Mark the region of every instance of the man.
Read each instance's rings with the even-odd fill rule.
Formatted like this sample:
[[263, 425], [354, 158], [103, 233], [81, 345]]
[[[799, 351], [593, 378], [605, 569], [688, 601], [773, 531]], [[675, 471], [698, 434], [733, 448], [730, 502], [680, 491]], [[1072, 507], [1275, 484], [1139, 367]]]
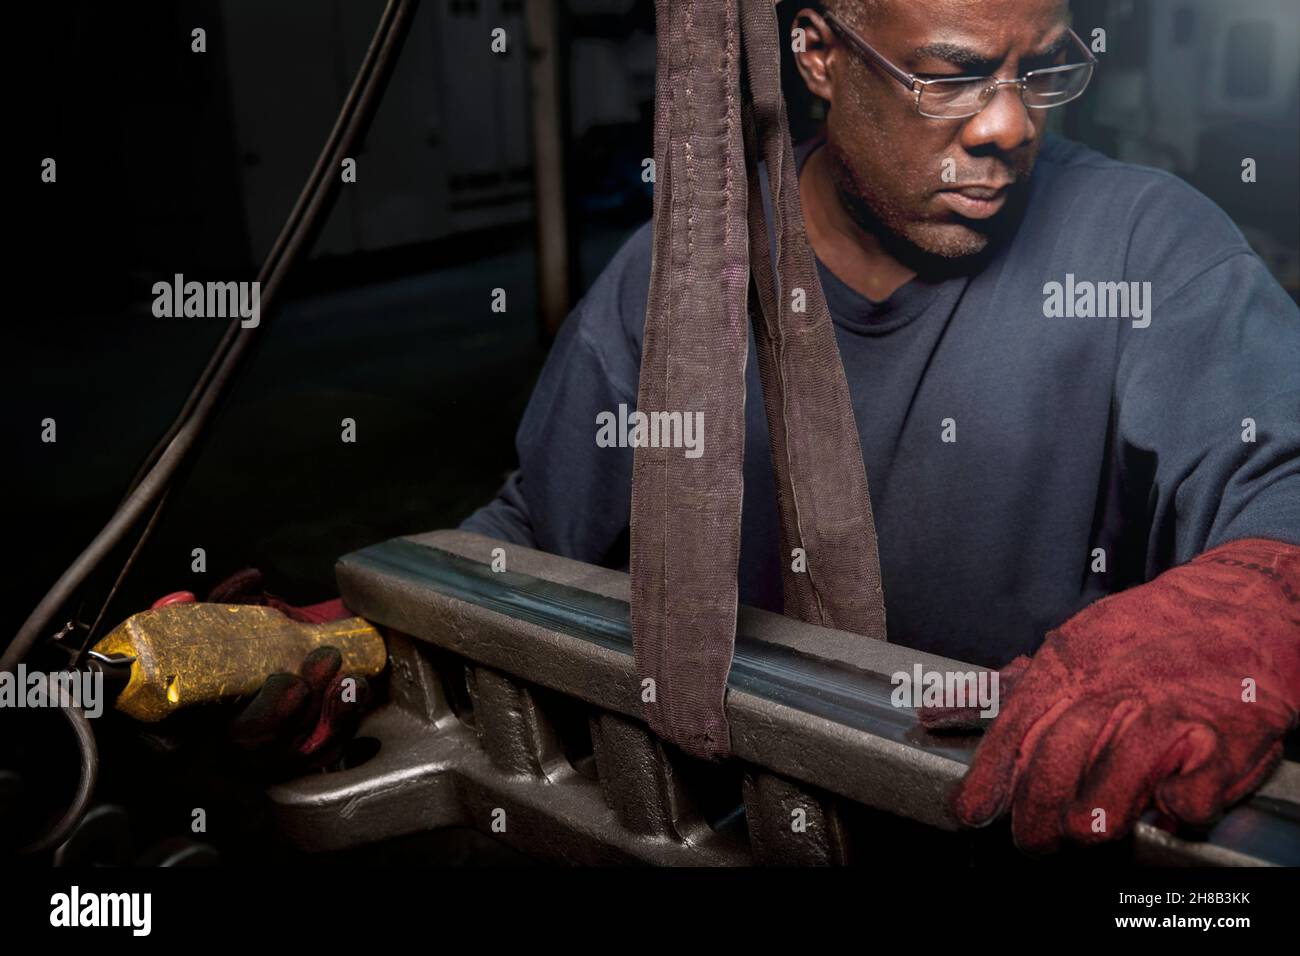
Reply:
[[[1090, 51], [1069, 29], [1066, 4], [1057, 0], [845, 0], [800, 11], [802, 80], [828, 107], [825, 136], [797, 150], [803, 210], [852, 396], [876, 519], [890, 642], [1007, 670], [1013, 688], [956, 800], [960, 818], [981, 825], [1011, 808], [1017, 841], [1030, 851], [1123, 835], [1151, 801], [1179, 820], [1203, 826], [1263, 780], [1277, 760], [1300, 703], [1300, 324], [1296, 308], [1222, 212], [1174, 176], [1109, 160], [1083, 147], [1044, 135], [1049, 108], [1079, 96], [1094, 66]], [[633, 449], [596, 446], [597, 415], [635, 406], [650, 266], [650, 226], [631, 238], [568, 318], [517, 433], [520, 465], [493, 502], [463, 523], [470, 530], [607, 566], [626, 566]], [[760, 383], [750, 348], [739, 596], [744, 603], [780, 610], [781, 585], [773, 479]]]

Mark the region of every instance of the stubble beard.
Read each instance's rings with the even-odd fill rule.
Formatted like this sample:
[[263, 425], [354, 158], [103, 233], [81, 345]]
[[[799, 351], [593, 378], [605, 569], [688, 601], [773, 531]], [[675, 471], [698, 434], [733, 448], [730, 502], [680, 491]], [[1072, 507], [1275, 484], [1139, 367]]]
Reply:
[[914, 211], [893, 197], [881, 193], [859, 177], [843, 153], [829, 140], [826, 144], [832, 181], [841, 205], [858, 227], [877, 238], [889, 253], [918, 272], [959, 270], [963, 264], [975, 265], [1003, 239], [1013, 233], [1023, 213], [1025, 196], [1037, 153], [1036, 149], [1013, 168], [1017, 180], [1010, 188], [1007, 205], [990, 220], [960, 220], [956, 222], [917, 221], [914, 217]]

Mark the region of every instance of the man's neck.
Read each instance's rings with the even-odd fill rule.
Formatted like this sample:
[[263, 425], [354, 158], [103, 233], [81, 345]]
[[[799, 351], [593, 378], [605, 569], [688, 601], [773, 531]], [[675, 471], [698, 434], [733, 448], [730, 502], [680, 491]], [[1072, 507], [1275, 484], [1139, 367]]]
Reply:
[[885, 251], [877, 237], [863, 229], [848, 215], [839, 199], [830, 171], [826, 148], [818, 147], [807, 157], [799, 176], [800, 195], [808, 237], [815, 254], [834, 275], [855, 291], [874, 301], [882, 301], [917, 275]]

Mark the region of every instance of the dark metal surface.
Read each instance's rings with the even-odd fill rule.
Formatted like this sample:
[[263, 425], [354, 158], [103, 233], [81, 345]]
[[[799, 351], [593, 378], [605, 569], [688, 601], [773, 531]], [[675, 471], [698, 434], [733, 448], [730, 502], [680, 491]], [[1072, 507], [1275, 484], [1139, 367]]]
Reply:
[[[400, 538], [348, 555], [343, 565], [372, 570], [436, 590], [442, 594], [531, 623], [585, 639], [606, 649], [632, 654], [628, 602], [512, 571], [493, 572], [489, 566], [447, 550], [425, 546]], [[890, 702], [891, 685], [887, 675], [832, 664], [744, 633], [742, 620], [727, 686], [894, 741], [903, 742], [918, 729], [912, 711], [895, 708]], [[963, 760], [969, 748], [947, 745], [938, 737], [926, 745], [931, 752]]]
[[[338, 577], [347, 604], [366, 618], [414, 636], [392, 640], [395, 704], [374, 716], [362, 730], [380, 739], [379, 755], [348, 771], [294, 782], [271, 792], [287, 828], [305, 847], [334, 848], [438, 826], [469, 824], [491, 834], [494, 808], [517, 825], [495, 835], [532, 855], [571, 862], [734, 863], [850, 863], [847, 813], [855, 806], [883, 812], [899, 826], [913, 819], [941, 831], [956, 829], [944, 803], [947, 790], [966, 770], [975, 740], [934, 737], [919, 727], [913, 711], [891, 705], [889, 675], [918, 663], [930, 670], [978, 670], [953, 661], [745, 609], [726, 703], [743, 784], [706, 779], [699, 767], [651, 735], [640, 720], [639, 691], [627, 628], [626, 575], [461, 532], [439, 532], [365, 549], [340, 561]], [[1205, 839], [1186, 839], [1140, 823], [1132, 846], [1136, 860], [1152, 863], [1295, 863], [1300, 856], [1300, 770], [1287, 763], [1262, 791], [1230, 813]], [[590, 758], [572, 755], [573, 735], [557, 718], [558, 709], [580, 707], [588, 714]], [[493, 572], [489, 566], [495, 548], [504, 548], [511, 571]]]
[[311, 850], [334, 850], [449, 826], [473, 826], [533, 856], [565, 864], [741, 865], [749, 859], [735, 840], [713, 831], [672, 795], [672, 764], [658, 751], [638, 758], [606, 714], [593, 735], [606, 761], [599, 781], [579, 771], [563, 754], [551, 722], [534, 699], [534, 690], [486, 668], [471, 667], [473, 712], [454, 715], [444, 689], [443, 677], [428, 665], [417, 642], [393, 634], [392, 647], [396, 703], [368, 717], [360, 733], [379, 744], [377, 752], [359, 767], [332, 774], [316, 775], [271, 788], [268, 792], [282, 829], [296, 844]]

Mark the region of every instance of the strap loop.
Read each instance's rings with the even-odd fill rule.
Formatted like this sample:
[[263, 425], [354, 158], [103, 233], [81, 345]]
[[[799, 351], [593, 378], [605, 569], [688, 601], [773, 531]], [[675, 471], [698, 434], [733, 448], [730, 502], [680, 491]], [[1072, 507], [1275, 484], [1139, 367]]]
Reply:
[[[655, 732], [695, 756], [718, 760], [731, 752], [724, 700], [735, 635], [745, 427], [745, 369], [752, 321], [777, 483], [787, 615], [883, 640], [885, 628], [876, 538], [854, 414], [829, 315], [804, 229], [781, 86], [775, 12], [765, 0], [657, 0], [654, 244], [638, 397], [638, 411], [702, 416], [703, 455], [687, 459], [682, 448], [639, 446], [634, 453], [631, 529], [632, 629], [647, 721]], [[768, 168], [776, 245], [774, 271], [757, 173], [760, 159]], [[790, 553], [803, 547], [808, 571], [793, 571]], [[792, 310], [794, 289], [802, 289], [806, 311]]]

